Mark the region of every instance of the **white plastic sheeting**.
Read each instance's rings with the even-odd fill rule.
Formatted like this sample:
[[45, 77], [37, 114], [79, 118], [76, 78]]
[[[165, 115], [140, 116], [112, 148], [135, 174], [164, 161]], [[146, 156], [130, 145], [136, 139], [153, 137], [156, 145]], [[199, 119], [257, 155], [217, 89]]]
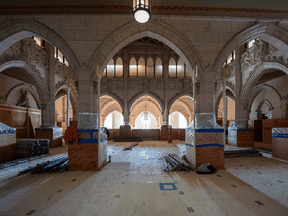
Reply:
[[[212, 143], [215, 144], [219, 144], [224, 143], [220, 140], [222, 140], [222, 134], [218, 132], [213, 132], [213, 129], [224, 129], [216, 123], [216, 119], [215, 114], [211, 113], [203, 113], [201, 114], [196, 114], [195, 117], [195, 129], [199, 131], [199, 129], [210, 129], [212, 130], [208, 133], [203, 133], [199, 132], [199, 134], [196, 130], [196, 143], [199, 144], [208, 144]], [[186, 129], [185, 132], [185, 143], [189, 145], [193, 145], [194, 146], [193, 140], [194, 130], [194, 119]]]
[[56, 138], [62, 137], [62, 128], [57, 126], [54, 126], [53, 129], [53, 139], [58, 139]]
[[272, 128], [272, 133], [279, 133], [284, 134], [288, 134], [288, 128]]
[[79, 113], [78, 117], [79, 123], [78, 121], [79, 127], [79, 129], [85, 130], [86, 129], [97, 129], [98, 127], [98, 114], [96, 113]]
[[228, 128], [228, 130], [233, 130], [242, 129], [246, 129], [253, 128], [253, 126], [251, 126], [247, 120], [243, 119], [241, 120], [234, 120], [234, 121]]
[[16, 129], [4, 124], [0, 122], [0, 134], [16, 134]]

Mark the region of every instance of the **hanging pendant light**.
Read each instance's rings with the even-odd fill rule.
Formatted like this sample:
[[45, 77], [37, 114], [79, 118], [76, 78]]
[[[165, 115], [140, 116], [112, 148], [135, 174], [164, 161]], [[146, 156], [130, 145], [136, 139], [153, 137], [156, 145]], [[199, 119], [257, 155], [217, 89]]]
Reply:
[[136, 21], [140, 23], [145, 23], [150, 19], [151, 15], [151, 0], [133, 0], [133, 14]]

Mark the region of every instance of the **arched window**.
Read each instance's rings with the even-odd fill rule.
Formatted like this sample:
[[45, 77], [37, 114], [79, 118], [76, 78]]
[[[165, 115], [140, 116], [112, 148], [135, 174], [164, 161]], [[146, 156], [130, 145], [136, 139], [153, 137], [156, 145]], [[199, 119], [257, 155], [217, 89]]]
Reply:
[[145, 61], [142, 57], [139, 59], [138, 66], [138, 76], [145, 76]]
[[116, 67], [115, 65], [116, 69], [116, 76], [120, 77], [123, 76], [123, 66], [122, 59], [119, 57], [116, 61]]
[[149, 58], [147, 62], [147, 76], [151, 77], [154, 76], [154, 66], [153, 59], [151, 58]]
[[155, 76], [162, 77], [162, 73], [163, 69], [162, 62], [160, 58], [157, 58], [155, 64]]
[[184, 77], [184, 68], [185, 70], [184, 61], [180, 58], [179, 58], [177, 66], [177, 76], [180, 77]]
[[130, 60], [129, 71], [129, 76], [137, 76], [137, 63], [135, 58], [134, 57]]
[[172, 77], [176, 77], [176, 60], [175, 62], [174, 58], [171, 58], [169, 62], [169, 76]]
[[107, 65], [107, 77], [114, 77], [114, 61], [112, 58]]

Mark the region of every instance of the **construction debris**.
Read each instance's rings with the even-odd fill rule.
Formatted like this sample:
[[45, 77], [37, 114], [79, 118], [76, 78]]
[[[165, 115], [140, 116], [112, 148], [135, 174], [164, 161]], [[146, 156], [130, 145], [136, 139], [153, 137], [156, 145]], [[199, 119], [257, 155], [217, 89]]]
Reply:
[[170, 154], [167, 156], [162, 157], [164, 158], [160, 158], [161, 161], [163, 165], [164, 169], [164, 171], [170, 172], [171, 171], [193, 171], [194, 169], [187, 163], [177, 155], [175, 154]]
[[138, 143], [133, 143], [129, 146], [127, 147], [123, 147], [125, 148], [121, 151], [131, 150], [134, 149], [132, 148], [138, 145]]
[[16, 144], [16, 152], [17, 158], [26, 158], [41, 155], [45, 154], [49, 154], [49, 144], [50, 140], [46, 139], [40, 139], [42, 140], [36, 139], [17, 139]]
[[35, 165], [37, 166], [31, 167], [30, 167], [27, 169], [19, 172], [18, 175], [21, 175], [30, 172], [30, 174], [40, 173], [49, 172], [51, 173], [56, 172], [63, 172], [68, 170], [68, 154], [63, 154], [58, 157], [50, 161], [45, 162]]
[[224, 153], [224, 158], [242, 157], [260, 157], [258, 156], [262, 157], [262, 155], [258, 150], [254, 149], [255, 150], [251, 149], [244, 149], [242, 150], [225, 150]]
[[202, 164], [197, 168], [196, 173], [199, 174], [212, 174], [216, 172], [218, 170], [209, 163], [204, 163]]

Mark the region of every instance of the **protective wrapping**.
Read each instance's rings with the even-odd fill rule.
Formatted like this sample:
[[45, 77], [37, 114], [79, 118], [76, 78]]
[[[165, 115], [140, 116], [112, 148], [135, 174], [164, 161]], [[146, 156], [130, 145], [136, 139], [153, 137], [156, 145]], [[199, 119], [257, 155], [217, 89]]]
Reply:
[[[204, 113], [200, 114], [196, 114], [195, 117], [196, 141], [197, 145], [200, 144], [220, 143], [224, 143], [222, 141], [222, 134], [218, 131], [213, 132], [213, 129], [224, 129], [216, 123], [216, 119], [215, 114], [211, 113]], [[194, 119], [186, 129], [185, 132], [185, 140], [186, 144], [190, 144], [194, 146], [193, 139], [193, 131]], [[212, 130], [208, 133], [200, 133], [202, 132], [196, 133], [200, 130], [198, 129], [210, 129]]]
[[16, 129], [4, 124], [0, 122], [0, 134], [16, 134]]
[[103, 164], [107, 162], [107, 134], [105, 129], [103, 128], [101, 128], [100, 131], [100, 143], [98, 145], [98, 168], [100, 168]]
[[233, 130], [242, 129], [246, 129], [253, 128], [249, 123], [247, 120], [243, 119], [241, 120], [234, 120], [234, 121], [228, 128], [228, 130]]
[[[15, 144], [16, 142], [16, 129], [6, 125], [0, 122], [0, 147], [7, 146], [11, 144]], [[0, 159], [1, 161], [1, 157]]]
[[62, 137], [62, 128], [57, 126], [54, 126], [53, 129], [53, 138], [54, 140], [60, 137]]
[[288, 128], [272, 128], [272, 133], [279, 133], [284, 134], [288, 134]]
[[79, 129], [85, 130], [86, 129], [97, 129], [98, 127], [98, 114], [96, 113], [79, 113], [78, 118], [78, 123]]

